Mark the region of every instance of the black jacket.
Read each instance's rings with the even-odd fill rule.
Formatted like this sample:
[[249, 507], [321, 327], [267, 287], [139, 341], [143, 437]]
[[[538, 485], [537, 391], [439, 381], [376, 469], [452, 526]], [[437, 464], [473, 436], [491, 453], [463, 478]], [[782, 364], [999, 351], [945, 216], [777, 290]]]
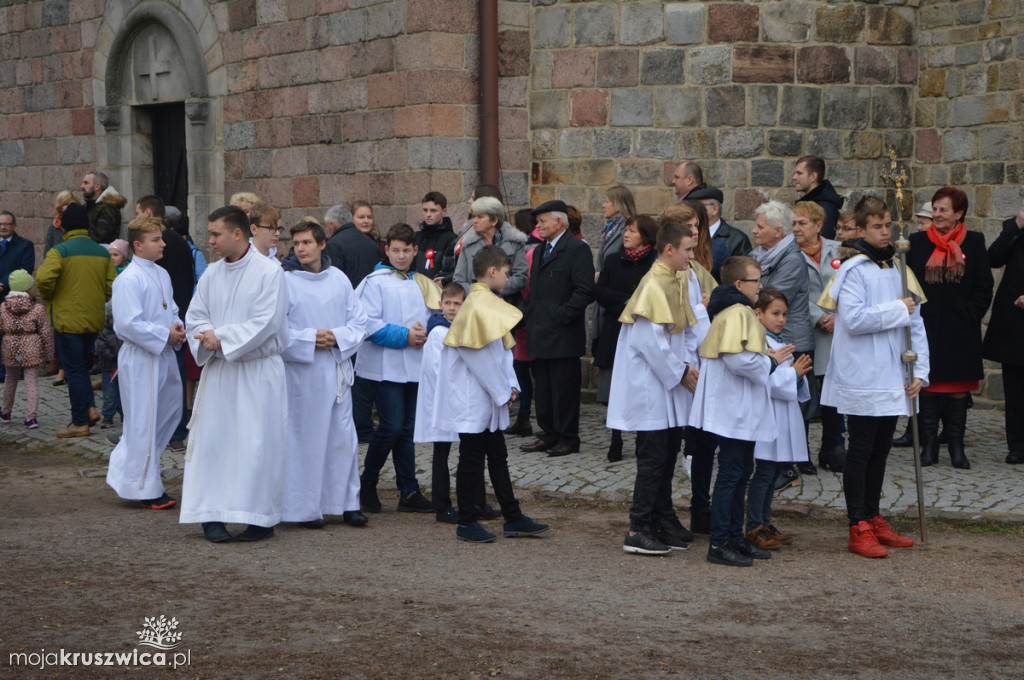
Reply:
[[749, 239], [745, 233], [739, 229], [730, 225], [723, 219], [722, 219], [713, 237], [714, 240], [723, 242], [731, 257], [738, 255], [744, 256], [748, 255], [753, 249]]
[[595, 289], [595, 300], [604, 310], [603, 320], [594, 355], [594, 365], [600, 368], [608, 368], [613, 366], [617, 342], [621, 324], [618, 319], [639, 283], [657, 258], [657, 251], [652, 247], [645, 255], [635, 262], [622, 251], [613, 252], [605, 258]]
[[172, 296], [179, 310], [179, 316], [183, 322], [195, 289], [195, 265], [191, 249], [183, 237], [172, 229], [165, 228], [162, 233], [165, 246], [162, 258], [155, 263], [162, 267], [168, 272], [172, 287]]
[[533, 254], [530, 276], [530, 291], [525, 316], [528, 354], [531, 358], [544, 359], [579, 357], [586, 353], [586, 308], [593, 301], [595, 273], [591, 251], [588, 245], [566, 230], [558, 240], [551, 254], [545, 259], [543, 253], [548, 243], [539, 244]]
[[3, 285], [0, 295], [0, 300], [4, 299], [9, 291], [8, 278], [13, 271], [23, 269], [31, 275], [35, 269], [35, 252], [33, 243], [26, 238], [14, 233], [9, 240], [7, 247], [0, 254], [0, 281]]
[[336, 267], [348, 276], [353, 288], [357, 287], [366, 276], [373, 271], [374, 266], [381, 261], [381, 255], [377, 242], [371, 237], [362, 232], [351, 222], [340, 227], [327, 242], [325, 253], [329, 258], [332, 266]]
[[[432, 279], [440, 276], [448, 280], [452, 277], [455, 267], [455, 258], [454, 249], [458, 236], [454, 231], [451, 221], [448, 217], [444, 217], [441, 223], [434, 225], [421, 224], [415, 236], [415, 241], [418, 251], [415, 257], [414, 266], [416, 271]], [[428, 256], [432, 251], [432, 256], [428, 265]]]
[[996, 292], [992, 306], [992, 311], [983, 345], [983, 358], [1015, 366], [1024, 366], [1024, 311], [1014, 305], [1014, 301], [1024, 293], [1024, 230], [1018, 227], [1014, 218], [1004, 221], [1002, 232], [988, 249], [989, 264], [994, 268], [1005, 267], [1002, 279]]
[[994, 283], [983, 236], [980, 232], [967, 231], [961, 247], [965, 257], [965, 271], [961, 282], [927, 283], [925, 279], [926, 262], [935, 249], [926, 232], [917, 232], [910, 235], [909, 264], [920, 283], [928, 301], [920, 307], [928, 340], [930, 367], [929, 382], [942, 382], [979, 380], [983, 378], [981, 322], [991, 302]]
[[835, 239], [836, 226], [845, 198], [837, 193], [829, 180], [824, 180], [821, 184], [798, 198], [796, 202], [807, 201], [813, 201], [823, 208], [826, 216], [821, 236], [828, 239]]

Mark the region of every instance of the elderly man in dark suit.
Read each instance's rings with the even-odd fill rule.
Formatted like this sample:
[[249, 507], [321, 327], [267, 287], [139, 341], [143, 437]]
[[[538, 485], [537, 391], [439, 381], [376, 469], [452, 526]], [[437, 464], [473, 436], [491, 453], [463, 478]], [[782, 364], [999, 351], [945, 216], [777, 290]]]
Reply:
[[567, 205], [562, 201], [554, 199], [530, 211], [537, 217], [537, 233], [543, 240], [533, 252], [530, 276], [530, 292], [525, 317], [527, 351], [534, 360], [536, 413], [541, 433], [535, 442], [519, 447], [526, 452], [547, 451], [550, 457], [563, 456], [580, 450], [579, 429], [581, 372], [580, 358], [586, 351], [586, 308], [594, 299], [594, 267], [590, 248], [568, 231]]
[[701, 187], [691, 192], [687, 198], [701, 201], [708, 214], [709, 229], [712, 239], [724, 243], [730, 255], [748, 255], [752, 249], [750, 241], [746, 234], [739, 229], [727, 223], [722, 216], [722, 207], [724, 199], [723, 191], [715, 187]]
[[[17, 224], [15, 215], [9, 210], [0, 211], [0, 302], [4, 299], [9, 291], [8, 278], [12, 271], [23, 269], [31, 274], [35, 269], [35, 250], [32, 242], [16, 233]], [[5, 379], [5, 368], [0, 365], [0, 383]]]

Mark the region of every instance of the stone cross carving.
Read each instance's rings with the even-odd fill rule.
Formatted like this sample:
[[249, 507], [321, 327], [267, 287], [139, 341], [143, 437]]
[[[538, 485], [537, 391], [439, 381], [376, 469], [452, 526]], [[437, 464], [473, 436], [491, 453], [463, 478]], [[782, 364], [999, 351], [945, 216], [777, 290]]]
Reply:
[[147, 42], [148, 52], [148, 65], [140, 68], [138, 74], [140, 77], [149, 79], [152, 101], [159, 101], [158, 76], [163, 75], [168, 75], [172, 72], [169, 62], [165, 59], [158, 59], [157, 54], [157, 47], [155, 37], [150, 35]]

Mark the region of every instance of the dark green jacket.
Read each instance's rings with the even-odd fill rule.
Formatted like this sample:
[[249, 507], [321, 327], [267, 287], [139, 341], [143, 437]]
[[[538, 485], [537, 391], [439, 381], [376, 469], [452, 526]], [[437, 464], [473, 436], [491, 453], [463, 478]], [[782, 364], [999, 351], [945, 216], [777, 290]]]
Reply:
[[49, 250], [36, 275], [36, 286], [47, 305], [50, 321], [56, 332], [77, 334], [96, 333], [103, 329], [105, 321], [104, 304], [110, 299], [116, 271], [107, 249], [92, 240], [86, 229], [68, 231], [64, 236], [64, 241]]

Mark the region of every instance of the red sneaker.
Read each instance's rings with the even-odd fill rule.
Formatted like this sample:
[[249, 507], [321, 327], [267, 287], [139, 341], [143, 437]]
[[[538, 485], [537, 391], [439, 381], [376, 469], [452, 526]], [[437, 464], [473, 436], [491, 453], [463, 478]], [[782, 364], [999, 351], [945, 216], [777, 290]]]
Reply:
[[888, 556], [888, 551], [880, 543], [878, 539], [875, 535], [870, 524], [866, 521], [862, 521], [855, 525], [850, 527], [849, 550], [852, 552], [867, 558], [879, 558]]
[[177, 505], [177, 501], [165, 493], [160, 498], [149, 500], [144, 500], [140, 501], [140, 507], [147, 509], [154, 509], [159, 510], [172, 508]]
[[902, 536], [893, 531], [885, 521], [881, 514], [868, 521], [879, 543], [885, 546], [894, 547], [910, 547], [914, 545], [914, 540], [908, 537]]

